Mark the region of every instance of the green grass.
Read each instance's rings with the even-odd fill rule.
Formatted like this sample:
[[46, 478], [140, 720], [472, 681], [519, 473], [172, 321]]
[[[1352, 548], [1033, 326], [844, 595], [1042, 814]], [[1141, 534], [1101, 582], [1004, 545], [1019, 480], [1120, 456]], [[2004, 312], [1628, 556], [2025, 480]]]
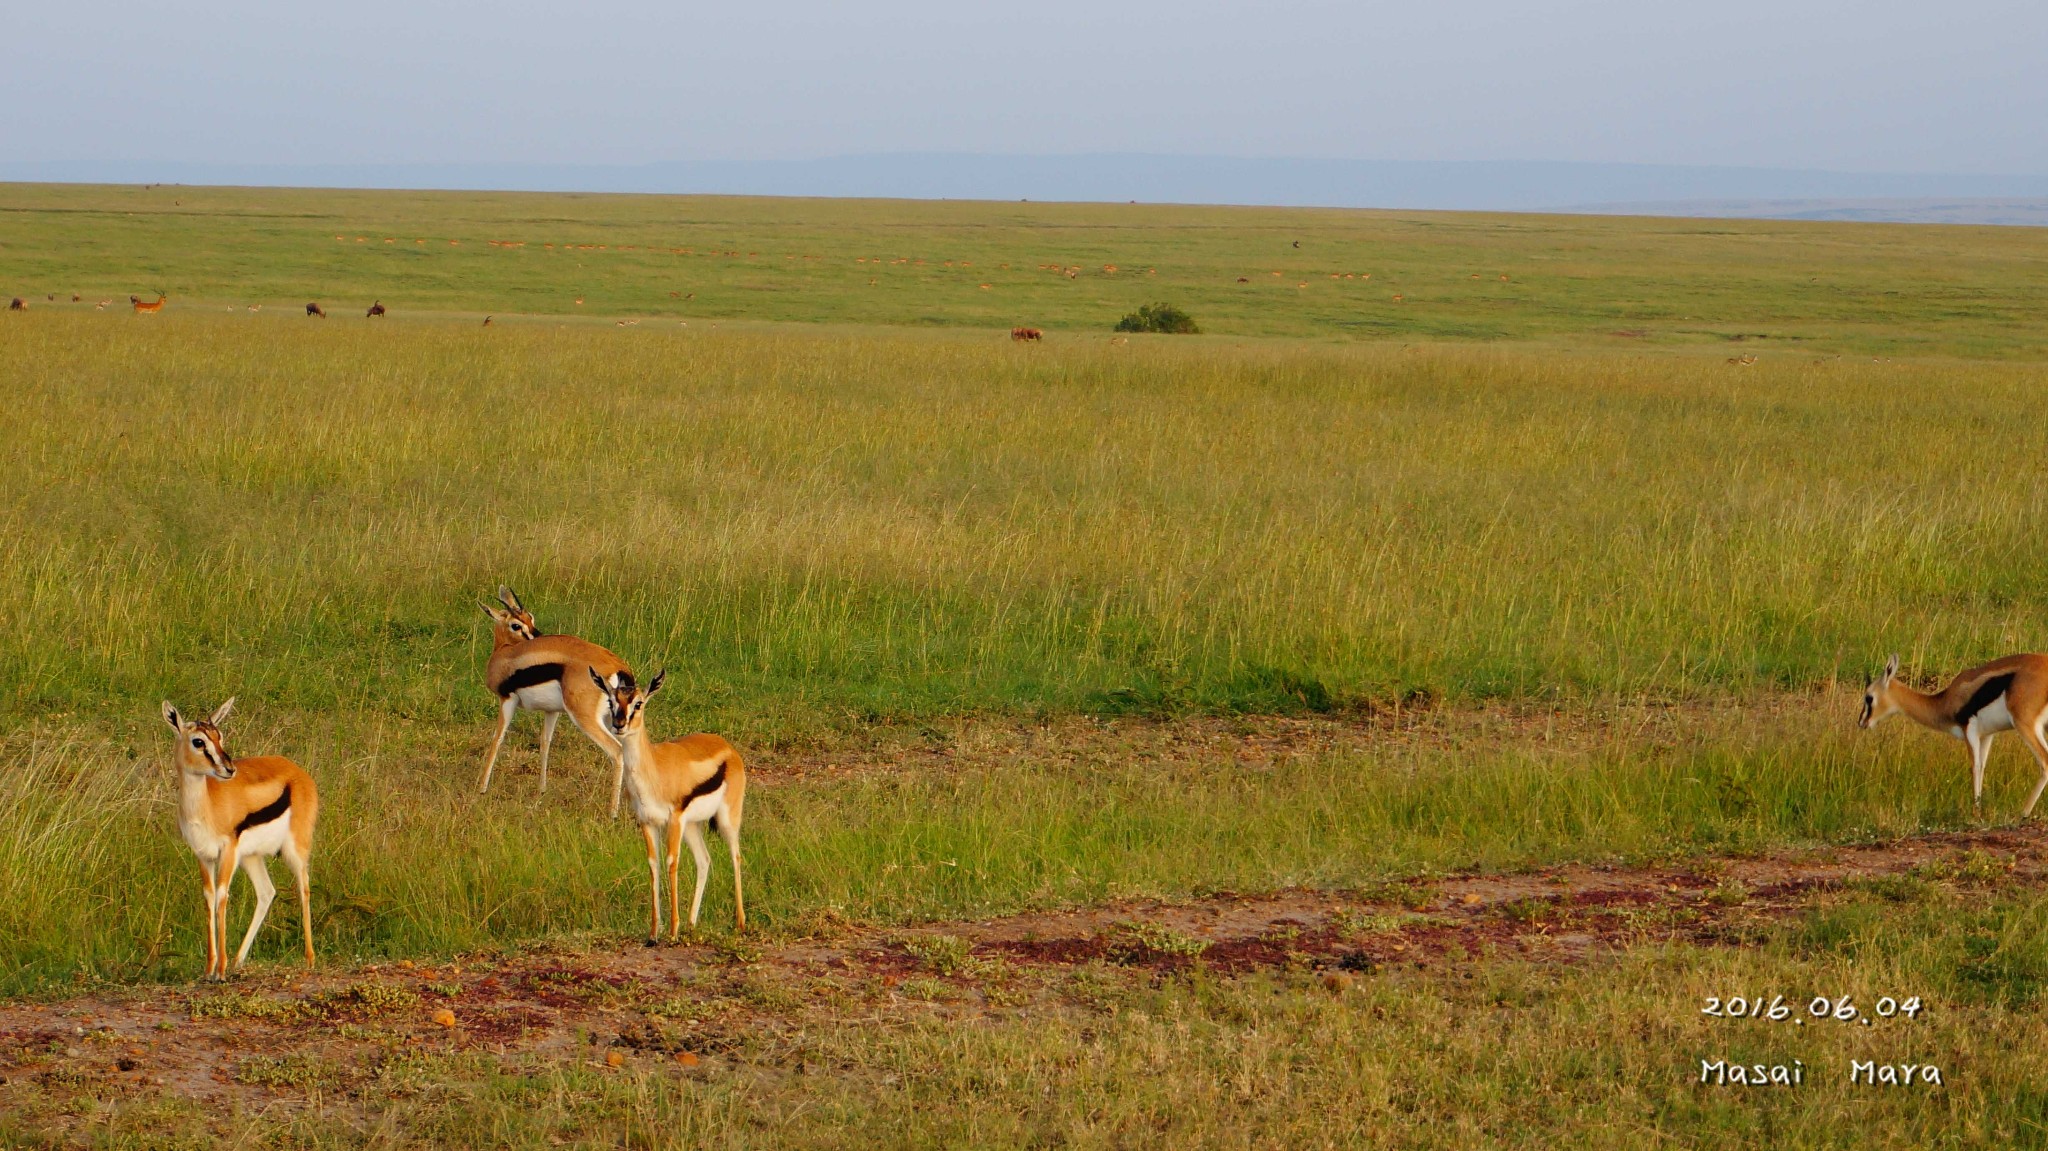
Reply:
[[[102, 1147], [249, 1145], [340, 1147], [403, 1145], [837, 1147], [880, 1141], [903, 1147], [1504, 1147], [1891, 1148], [2047, 1145], [2041, 950], [2048, 941], [2048, 902], [2039, 893], [1989, 898], [1941, 892], [1912, 907], [1840, 897], [1766, 933], [1761, 948], [1741, 951], [1651, 944], [1583, 966], [1538, 965], [1507, 955], [1474, 955], [1416, 971], [1403, 964], [1352, 984], [1287, 969], [1222, 980], [1197, 967], [1172, 978], [1095, 965], [1051, 977], [1066, 1005], [1020, 1010], [926, 1010], [825, 975], [760, 1015], [723, 1056], [694, 1073], [640, 1053], [615, 1072], [602, 1065], [603, 1035], [576, 1058], [507, 1058], [396, 1047], [371, 1068], [252, 1056], [240, 1068], [250, 1080], [279, 1080], [306, 1099], [300, 1106], [204, 1106], [184, 1100], [113, 1097], [89, 1111], [85, 1142]], [[1874, 1024], [1711, 1019], [1699, 1013], [1707, 999], [1763, 993], [1797, 1001], [1848, 996], [1867, 1013], [1883, 997], [1921, 996], [1923, 1012]], [[1700, 1084], [1701, 1061], [1799, 1065], [1801, 1086], [1757, 1088]], [[1938, 1066], [1940, 1087], [1850, 1085], [1854, 1061]], [[0, 1134], [27, 1143], [62, 1116], [56, 1102], [0, 1117]]]
[[488, 628], [475, 599], [509, 581], [551, 628], [587, 635], [642, 668], [674, 668], [670, 723], [713, 724], [743, 738], [807, 731], [862, 716], [913, 717], [981, 711], [1277, 711], [1404, 696], [1598, 698], [1751, 692], [1863, 677], [1894, 649], [1913, 667], [1949, 669], [2038, 641], [2034, 607], [2048, 591], [2032, 527], [2043, 519], [2048, 430], [2015, 418], [2044, 386], [2039, 368], [1951, 362], [1881, 365], [1789, 360], [1741, 370], [1709, 357], [1434, 347], [1014, 346], [942, 335], [520, 330], [247, 323], [224, 316], [27, 316], [0, 349], [13, 400], [1, 414], [0, 712], [11, 719], [150, 714], [167, 694], [192, 708], [232, 693], [286, 710], [382, 713], [440, 723], [484, 723]]
[[[868, 203], [0, 186], [0, 271], [33, 305], [0, 323], [0, 863], [0, 994], [52, 993], [67, 982], [182, 980], [198, 966], [194, 866], [174, 832], [158, 700], [199, 710], [238, 694], [231, 748], [293, 755], [317, 775], [326, 801], [315, 865], [317, 939], [330, 959], [443, 953], [563, 934], [606, 943], [641, 931], [645, 895], [636, 837], [598, 815], [596, 754], [567, 732], [550, 797], [518, 770], [484, 800], [471, 793], [492, 717], [480, 596], [509, 581], [550, 629], [580, 633], [671, 679], [652, 721], [658, 735], [719, 729], [749, 753], [749, 908], [771, 934], [825, 908], [891, 924], [1201, 890], [1366, 883], [1420, 872], [1835, 843], [1968, 824], [1958, 750], [1923, 732], [1847, 733], [1852, 688], [1893, 649], [1928, 674], [2037, 646], [2048, 431], [2026, 418], [2043, 390], [2044, 236], [2024, 230], [1081, 206]], [[458, 1106], [402, 1121], [424, 1139], [524, 1143], [628, 1113], [647, 1144], [689, 1127], [728, 1140], [757, 1105], [787, 1143], [831, 1142], [834, 1122], [918, 1129], [930, 1143], [1302, 1142], [1332, 1109], [1407, 1145], [1515, 1144], [1620, 1091], [1585, 1141], [1627, 1147], [1682, 1129], [1700, 1146], [1924, 1141], [2037, 1142], [2035, 904], [1931, 919], [1916, 885], [1890, 884], [1745, 970], [1790, 983], [1921, 981], [1971, 1006], [1927, 1034], [1982, 1071], [1933, 1107], [1810, 1096], [1728, 1103], [1673, 1084], [1670, 1037], [1737, 958], [1626, 956], [1623, 979], [1489, 966], [1472, 981], [1387, 981], [1363, 1013], [1286, 982], [1175, 989], [1100, 1021], [824, 1034], [832, 1057], [896, 1076], [837, 1075], [813, 1096], [538, 1068], [528, 1078], [476, 1079], [460, 1064], [422, 1064]], [[1554, 710], [1600, 734], [1552, 745], [1530, 728], [1252, 765], [1123, 749], [1114, 733], [940, 769], [776, 779], [795, 754], [1092, 718], [1369, 711], [1394, 703]], [[1116, 316], [1158, 299], [1186, 308], [1211, 335], [1111, 341]], [[1991, 812], [2009, 815], [2029, 781], [2008, 747], [1992, 771]], [[155, 318], [89, 304], [161, 288], [174, 303]], [[295, 912], [281, 901], [258, 957], [287, 959]], [[318, 1143], [320, 1130], [250, 1118], [252, 1136]], [[1592, 1033], [1615, 1044], [1557, 1054], [1557, 1036]], [[1002, 328], [1049, 327], [1045, 346], [1012, 346]], [[395, 309], [382, 324], [345, 313], [376, 297]], [[731, 890], [720, 872], [706, 914], [722, 925]], [[1407, 1052], [1402, 1077], [1354, 1053]], [[310, 297], [333, 305], [326, 324], [293, 313]], [[1072, 1096], [1047, 1097], [1048, 1076], [1079, 1074]]]
[[329, 303], [337, 322], [357, 323], [373, 298], [404, 316], [425, 311], [662, 317], [1005, 329], [1023, 323], [1062, 334], [1106, 331], [1137, 305], [1169, 300], [1219, 335], [1329, 339], [1700, 344], [1745, 351], [2038, 358], [2045, 344], [2038, 318], [2048, 306], [2048, 236], [2037, 229], [1197, 207], [23, 185], [0, 186], [0, 293], [97, 299], [168, 291], [173, 312], [261, 304], [294, 320], [308, 298]]
[[[886, 772], [775, 784], [775, 757], [759, 755], [745, 839], [750, 919], [773, 936], [825, 907], [866, 922], [910, 923], [1094, 903], [1113, 898], [1364, 885], [1389, 877], [1475, 868], [1512, 869], [1570, 860], [1636, 861], [1876, 838], [1971, 822], [1960, 757], [1952, 747], [1900, 730], [1881, 738], [1845, 731], [1839, 714], [1697, 712], [1679, 737], [1651, 743], [1637, 736], [1650, 716], [1620, 711], [1605, 734], [1559, 747], [1526, 737], [1485, 746], [1428, 742], [1317, 756], [1257, 769], [1136, 755], [1112, 732], [1045, 759], [968, 761], [955, 773]], [[321, 782], [323, 812], [314, 870], [316, 935], [330, 962], [453, 952], [584, 932], [624, 942], [645, 933], [648, 894], [637, 834], [602, 815], [610, 777], [587, 746], [564, 745], [552, 794], [537, 795], [527, 747], [514, 749], [528, 771], [508, 777], [485, 798], [473, 793], [484, 724], [470, 741], [375, 717], [346, 721], [251, 712], [242, 752], [294, 751]], [[5, 751], [14, 768], [0, 785], [9, 834], [0, 844], [0, 994], [43, 991], [73, 980], [184, 980], [199, 966], [198, 899], [190, 853], [171, 831], [171, 779], [145, 727], [140, 751], [21, 735]], [[256, 958], [296, 964], [297, 913], [286, 899], [277, 904]], [[2012, 810], [2032, 776], [2002, 758], [1987, 791], [1993, 813]], [[730, 875], [719, 862], [706, 903], [706, 930], [730, 929]], [[250, 895], [242, 884], [232, 917], [245, 924]]]

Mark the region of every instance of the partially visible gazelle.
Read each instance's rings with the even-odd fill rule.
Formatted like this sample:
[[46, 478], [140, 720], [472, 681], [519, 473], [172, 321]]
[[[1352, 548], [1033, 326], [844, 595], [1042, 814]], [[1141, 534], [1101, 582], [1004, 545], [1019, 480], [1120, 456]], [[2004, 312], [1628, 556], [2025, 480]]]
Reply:
[[695, 865], [695, 888], [689, 918], [690, 927], [696, 927], [709, 875], [710, 857], [703, 835], [703, 825], [709, 821], [726, 842], [733, 870], [736, 929], [745, 930], [740, 841], [745, 772], [741, 756], [723, 737], [702, 733], [659, 744], [651, 743], [645, 728], [644, 705], [663, 686], [665, 671], [656, 675], [643, 691], [627, 672], [601, 677], [593, 670], [589, 676], [607, 700], [602, 723], [620, 741], [628, 789], [645, 842], [652, 894], [651, 925], [647, 943], [654, 946], [661, 932], [661, 853], [657, 835], [665, 831], [671, 940], [679, 933], [681, 923], [678, 906], [679, 870], [682, 843], [688, 844]]
[[230, 969], [226, 949], [230, 884], [237, 866], [247, 873], [258, 897], [253, 916], [231, 967], [241, 968], [274, 900], [275, 888], [267, 868], [268, 858], [282, 854], [293, 872], [299, 899], [305, 962], [314, 965], [310, 904], [309, 863], [320, 800], [311, 775], [287, 758], [269, 756], [234, 759], [226, 752], [219, 728], [235, 706], [232, 697], [205, 720], [187, 721], [168, 700], [161, 705], [164, 719], [177, 732], [174, 759], [179, 772], [179, 827], [201, 866], [208, 920], [206, 978], [224, 980]]
[[494, 648], [486, 669], [487, 684], [500, 700], [500, 722], [479, 787], [486, 792], [504, 739], [519, 709], [543, 712], [541, 791], [547, 787], [549, 751], [558, 720], [564, 713], [616, 766], [610, 813], [615, 818], [619, 812], [624, 773], [617, 742], [604, 730], [598, 715], [605, 697], [586, 680], [585, 670], [604, 676], [631, 671], [613, 652], [573, 636], [540, 634], [533, 618], [509, 587], [501, 586], [497, 595], [501, 606], [481, 605], [494, 624]]
[[2048, 737], [2043, 734], [2048, 722], [2048, 655], [2028, 653], [2004, 657], [1961, 672], [1937, 693], [1923, 693], [1896, 680], [1900, 659], [1893, 653], [1881, 674], [1870, 682], [1864, 697], [1859, 724], [1866, 729], [1901, 711], [1922, 725], [1963, 739], [1971, 754], [1973, 806], [1981, 808], [1985, 768], [1995, 734], [2010, 730], [2017, 731], [2043, 772], [2021, 814], [2029, 817], [2048, 784]]

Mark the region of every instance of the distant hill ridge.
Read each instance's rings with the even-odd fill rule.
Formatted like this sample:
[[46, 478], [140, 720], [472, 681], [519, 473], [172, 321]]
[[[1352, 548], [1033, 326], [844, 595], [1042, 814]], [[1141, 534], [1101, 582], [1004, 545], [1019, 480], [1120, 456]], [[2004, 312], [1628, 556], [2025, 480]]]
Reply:
[[908, 153], [840, 156], [803, 160], [657, 162], [637, 165], [431, 164], [249, 165], [143, 161], [0, 162], [0, 181], [721, 194], [937, 199], [1103, 201], [1502, 211], [1586, 211], [1662, 215], [2023, 224], [2048, 224], [2048, 175], [1868, 173], [1753, 167], [1518, 161], [1397, 161], [1117, 154], [1013, 155]]

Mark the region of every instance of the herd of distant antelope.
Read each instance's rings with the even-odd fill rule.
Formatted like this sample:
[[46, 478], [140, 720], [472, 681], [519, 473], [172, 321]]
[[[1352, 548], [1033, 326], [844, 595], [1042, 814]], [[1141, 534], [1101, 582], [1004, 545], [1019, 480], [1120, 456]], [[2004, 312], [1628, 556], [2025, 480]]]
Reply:
[[[688, 922], [696, 927], [706, 889], [711, 861], [703, 830], [708, 822], [726, 843], [733, 870], [735, 927], [745, 930], [740, 837], [746, 773], [741, 755], [725, 738], [701, 733], [656, 745], [645, 731], [645, 705], [663, 688], [665, 670], [641, 687], [626, 663], [607, 649], [574, 636], [543, 634], [514, 591], [501, 585], [496, 603], [481, 604], [493, 624], [493, 652], [486, 666], [486, 682], [500, 702], [500, 719], [479, 786], [486, 792], [506, 734], [520, 709], [543, 713], [541, 788], [545, 791], [550, 747], [558, 719], [565, 714], [616, 765], [610, 812], [616, 818], [622, 794], [629, 798], [647, 853], [651, 893], [650, 946], [661, 938], [662, 843], [665, 838], [671, 941], [680, 934], [679, 867], [684, 844], [694, 858], [695, 884]], [[173, 758], [179, 773], [178, 826], [201, 866], [207, 921], [206, 979], [221, 980], [243, 964], [276, 896], [267, 861], [282, 854], [293, 874], [300, 905], [305, 962], [315, 963], [310, 906], [310, 862], [320, 799], [312, 775], [286, 757], [261, 756], [236, 759], [227, 752], [220, 729], [236, 703], [231, 697], [206, 719], [189, 719], [167, 700], [161, 714], [176, 733]], [[258, 897], [250, 923], [231, 964], [228, 957], [227, 910], [231, 881], [237, 868], [247, 873]]]

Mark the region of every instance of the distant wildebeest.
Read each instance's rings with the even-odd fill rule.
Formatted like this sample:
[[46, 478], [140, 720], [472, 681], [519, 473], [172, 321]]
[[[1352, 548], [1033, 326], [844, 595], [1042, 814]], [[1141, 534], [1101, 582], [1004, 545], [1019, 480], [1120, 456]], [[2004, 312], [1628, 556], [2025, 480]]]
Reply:
[[1015, 341], [1038, 341], [1043, 339], [1043, 333], [1040, 329], [1028, 327], [1014, 327], [1011, 332], [1011, 338]]
[[376, 317], [380, 317], [386, 314], [386, 308], [379, 302], [373, 302], [366, 314], [366, 318]]
[[18, 296], [12, 298], [8, 307], [9, 311], [27, 311], [27, 305], [24, 299]]
[[167, 295], [160, 290], [157, 300], [149, 302], [144, 301], [138, 297], [131, 295], [130, 300], [134, 311], [138, 313], [155, 313], [162, 310], [167, 300]]
[[326, 314], [324, 310], [318, 302], [307, 302], [305, 309], [306, 316], [313, 317], [326, 318]]

